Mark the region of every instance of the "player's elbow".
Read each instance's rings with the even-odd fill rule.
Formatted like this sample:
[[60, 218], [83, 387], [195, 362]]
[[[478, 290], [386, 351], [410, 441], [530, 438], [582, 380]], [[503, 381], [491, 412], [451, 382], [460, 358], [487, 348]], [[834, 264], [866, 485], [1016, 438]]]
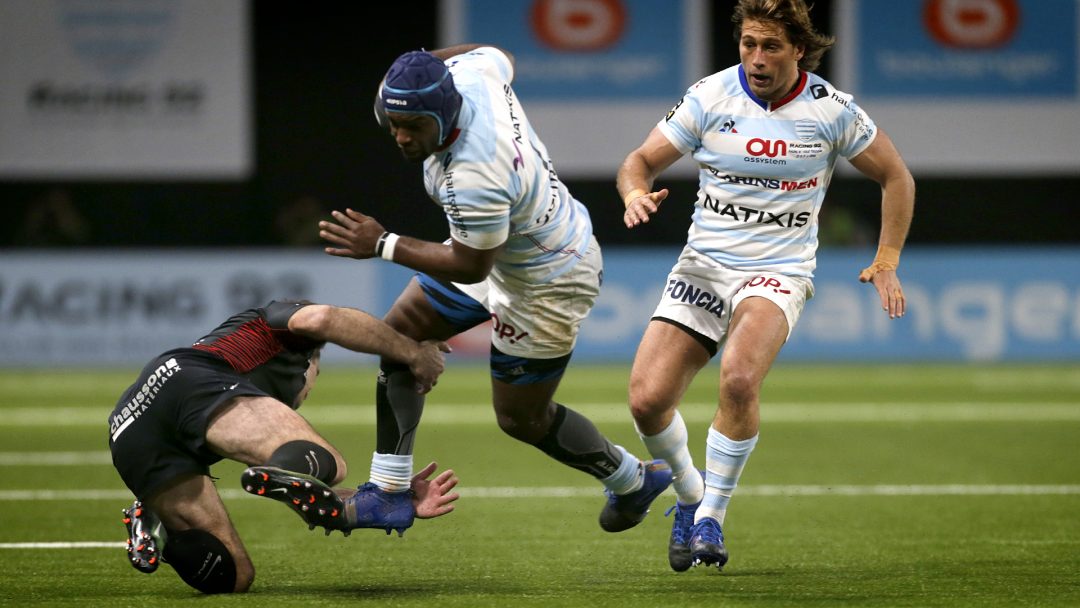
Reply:
[[297, 334], [321, 339], [332, 324], [335, 310], [333, 306], [318, 304], [313, 304], [304, 307], [295, 313], [289, 320], [289, 330]]
[[452, 281], [465, 284], [472, 284], [481, 282], [487, 279], [494, 265], [494, 256], [483, 256], [461, 262], [449, 273]]
[[485, 280], [490, 273], [490, 269], [467, 269], [458, 272], [453, 280], [454, 282], [466, 284], [472, 284], [479, 283]]

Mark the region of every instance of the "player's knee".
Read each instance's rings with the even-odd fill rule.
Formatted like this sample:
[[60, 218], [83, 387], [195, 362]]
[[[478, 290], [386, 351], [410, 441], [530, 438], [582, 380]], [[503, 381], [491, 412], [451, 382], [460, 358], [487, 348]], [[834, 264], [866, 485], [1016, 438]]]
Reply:
[[344, 478], [343, 474], [339, 475], [339, 469], [344, 463], [343, 459], [336, 451], [332, 452], [329, 448], [307, 440], [294, 440], [285, 443], [278, 447], [271, 455], [266, 464], [278, 467], [287, 470], [309, 475], [331, 485]]
[[647, 421], [653, 418], [660, 417], [678, 404], [671, 398], [675, 394], [674, 389], [656, 381], [650, 377], [643, 377], [639, 374], [631, 377], [628, 393], [629, 397], [628, 403], [630, 411], [634, 419], [638, 421]]
[[724, 370], [721, 375], [720, 391], [724, 404], [731, 407], [744, 407], [757, 402], [761, 381], [756, 375], [736, 368], [731, 370]]
[[185, 583], [203, 593], [210, 594], [230, 593], [246, 591], [254, 577], [253, 569], [247, 559], [239, 560], [245, 563], [238, 564], [235, 558], [221, 540], [209, 532], [198, 529], [189, 529], [170, 534], [163, 553], [164, 561], [172, 567]]
[[237, 570], [236, 581], [234, 588], [234, 593], [243, 593], [249, 590], [254, 581], [255, 573], [253, 565], [250, 561], [246, 559], [237, 564]]
[[496, 415], [496, 420], [499, 427], [503, 432], [512, 437], [518, 438], [517, 436], [521, 431], [522, 426], [520, 420], [511, 415], [498, 413]]
[[521, 404], [517, 407], [501, 407], [496, 403], [496, 419], [500, 429], [508, 435], [516, 439], [530, 444], [538, 441], [546, 435], [553, 424], [557, 406], [552, 402], [545, 407], [540, 406], [531, 408]]
[[630, 390], [629, 407], [632, 417], [637, 421], [646, 421], [660, 417], [675, 405], [668, 400], [666, 395], [661, 395], [645, 390]]
[[335, 453], [336, 473], [328, 483], [328, 485], [334, 486], [342, 482], [346, 478], [348, 473], [347, 464], [343, 457], [339, 454]]

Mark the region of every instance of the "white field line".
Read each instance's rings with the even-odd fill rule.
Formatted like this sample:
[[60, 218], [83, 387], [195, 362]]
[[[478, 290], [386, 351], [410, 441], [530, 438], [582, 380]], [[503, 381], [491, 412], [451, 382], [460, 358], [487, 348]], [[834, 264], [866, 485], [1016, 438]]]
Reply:
[[87, 451], [73, 452], [0, 452], [0, 466], [98, 466], [112, 463], [110, 451]]
[[126, 542], [103, 542], [87, 541], [85, 542], [22, 542], [0, 543], [0, 549], [68, 549], [91, 548], [126, 548]]
[[[890, 422], [951, 421], [960, 422], [983, 421], [1080, 421], [1080, 403], [1010, 402], [866, 402], [835, 404], [791, 403], [762, 403], [761, 414], [763, 422]], [[50, 408], [16, 407], [0, 409], [0, 427], [51, 426], [55, 427], [98, 426], [105, 428], [111, 407], [58, 407]], [[431, 425], [466, 424], [494, 424], [494, 414], [489, 404], [457, 404], [431, 403], [425, 409], [422, 424]], [[314, 424], [335, 424], [374, 425], [375, 409], [370, 405], [312, 404], [299, 411]], [[599, 424], [629, 423], [631, 419], [627, 405], [622, 402], [572, 404], [575, 408]], [[679, 408], [684, 418], [689, 423], [706, 423], [712, 420], [716, 405], [703, 403], [686, 403]]]
[[[877, 496], [983, 496], [1080, 495], [1080, 485], [986, 485], [945, 484], [939, 485], [760, 485], [740, 486], [736, 493], [741, 497], [822, 496], [872, 497]], [[463, 499], [474, 498], [600, 498], [602, 494], [599, 486], [547, 487], [471, 487], [458, 489]], [[129, 491], [118, 489], [95, 489], [91, 490], [0, 490], [0, 501], [67, 501], [112, 500], [123, 502], [133, 500]], [[258, 498], [238, 489], [223, 489], [219, 491], [224, 499]], [[670, 489], [664, 494], [674, 494]]]

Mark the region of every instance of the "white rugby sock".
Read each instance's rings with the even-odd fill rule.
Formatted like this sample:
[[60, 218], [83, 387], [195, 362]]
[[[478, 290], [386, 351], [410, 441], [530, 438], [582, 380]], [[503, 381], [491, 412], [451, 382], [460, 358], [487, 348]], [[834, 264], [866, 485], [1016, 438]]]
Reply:
[[404, 455], [386, 454], [375, 452], [372, 458], [369, 481], [385, 491], [390, 492], [403, 492], [410, 489], [412, 476], [413, 458], [411, 454]]
[[723, 524], [728, 504], [743, 469], [758, 439], [758, 434], [746, 440], [735, 441], [710, 427], [707, 443], [706, 474], [706, 486], [703, 501], [695, 515], [695, 523], [706, 517], [710, 517]]
[[672, 484], [675, 490], [678, 502], [684, 505], [692, 505], [701, 501], [704, 493], [704, 483], [698, 470], [694, 468], [692, 457], [688, 448], [688, 433], [682, 415], [676, 410], [669, 426], [656, 435], [646, 436], [639, 431], [639, 435], [652, 457], [666, 461], [672, 469], [673, 477]]
[[621, 446], [614, 446], [622, 455], [622, 460], [617, 470], [611, 475], [600, 480], [606, 488], [617, 495], [623, 495], [641, 489], [643, 482], [643, 471], [640, 460]]

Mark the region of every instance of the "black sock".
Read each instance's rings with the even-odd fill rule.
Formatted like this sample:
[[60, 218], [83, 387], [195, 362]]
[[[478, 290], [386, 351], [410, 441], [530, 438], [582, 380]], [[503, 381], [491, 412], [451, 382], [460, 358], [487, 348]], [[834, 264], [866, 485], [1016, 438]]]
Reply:
[[404, 455], [412, 453], [416, 430], [422, 414], [425, 401], [425, 397], [415, 391], [415, 379], [406, 365], [393, 363], [381, 362], [376, 394], [377, 426], [377, 438], [376, 449], [377, 453]]

